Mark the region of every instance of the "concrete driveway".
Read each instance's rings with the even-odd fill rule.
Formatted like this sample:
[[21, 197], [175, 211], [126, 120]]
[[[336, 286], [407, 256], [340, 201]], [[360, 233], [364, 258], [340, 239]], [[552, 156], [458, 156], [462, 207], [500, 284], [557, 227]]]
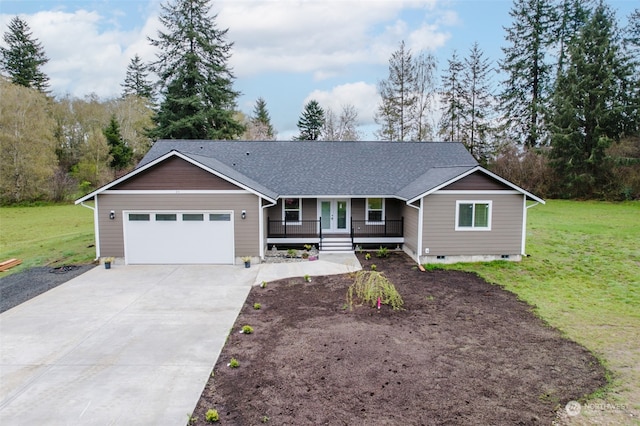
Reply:
[[252, 284], [256, 282], [259, 268], [246, 269], [240, 266], [114, 266], [109, 270], [99, 267], [16, 307], [0, 314], [0, 425], [34, 424], [57, 425], [185, 425], [197, 401]]

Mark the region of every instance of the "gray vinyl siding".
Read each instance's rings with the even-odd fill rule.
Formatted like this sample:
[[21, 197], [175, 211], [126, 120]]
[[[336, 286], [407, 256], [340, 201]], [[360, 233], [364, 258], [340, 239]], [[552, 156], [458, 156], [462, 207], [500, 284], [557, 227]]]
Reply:
[[404, 204], [402, 208], [402, 214], [404, 218], [404, 247], [410, 249], [413, 253], [417, 253], [418, 230], [418, 226], [419, 210], [408, 205]]
[[[101, 194], [97, 196], [101, 256], [124, 257], [123, 211], [142, 210], [154, 211], [159, 210], [173, 210], [177, 211], [198, 210], [217, 210], [234, 211], [234, 219], [235, 257], [250, 256], [259, 256], [259, 203], [257, 195], [245, 194]], [[109, 214], [111, 210], [115, 211], [115, 220], [109, 220]], [[246, 220], [241, 218], [242, 209], [247, 211]]]
[[[496, 195], [442, 194], [428, 195], [424, 200], [423, 219], [423, 248], [429, 248], [431, 256], [444, 255], [487, 255], [520, 254], [522, 241], [523, 195], [515, 194]], [[455, 231], [456, 200], [492, 200], [491, 221], [491, 231]]]

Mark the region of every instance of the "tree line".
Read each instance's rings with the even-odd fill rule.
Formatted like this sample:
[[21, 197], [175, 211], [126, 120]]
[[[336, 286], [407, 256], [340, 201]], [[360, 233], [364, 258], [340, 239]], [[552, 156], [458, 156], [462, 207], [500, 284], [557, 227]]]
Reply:
[[[481, 164], [525, 188], [545, 197], [629, 199], [640, 197], [640, 12], [635, 9], [626, 28], [618, 28], [615, 14], [603, 1], [557, 0], [514, 0], [510, 13], [513, 22], [506, 28], [502, 59], [495, 62], [486, 57], [480, 46], [474, 42], [465, 57], [454, 51], [437, 78], [438, 61], [428, 52], [412, 52], [402, 40], [389, 59], [388, 75], [377, 83], [380, 102], [376, 109], [377, 139], [391, 141], [461, 141]], [[249, 118], [237, 110], [236, 99], [240, 94], [233, 87], [235, 78], [228, 64], [233, 45], [216, 25], [216, 15], [210, 16], [211, 0], [171, 0], [161, 6], [162, 29], [149, 41], [158, 52], [155, 60], [146, 64], [136, 54], [128, 65], [120, 97], [104, 101], [91, 94], [83, 99], [67, 97], [55, 99], [49, 93], [49, 79], [41, 70], [48, 60], [43, 48], [23, 20], [15, 16], [3, 38], [7, 46], [1, 48], [0, 148], [3, 153], [0, 169], [0, 200], [3, 204], [37, 200], [64, 200], [98, 187], [132, 169], [156, 139], [219, 139], [274, 140], [277, 136], [264, 99], [259, 97]], [[322, 108], [316, 100], [310, 100], [299, 115], [297, 140], [360, 140], [358, 115], [354, 105], [343, 105], [340, 111]], [[494, 88], [492, 75], [496, 73], [503, 80]]]

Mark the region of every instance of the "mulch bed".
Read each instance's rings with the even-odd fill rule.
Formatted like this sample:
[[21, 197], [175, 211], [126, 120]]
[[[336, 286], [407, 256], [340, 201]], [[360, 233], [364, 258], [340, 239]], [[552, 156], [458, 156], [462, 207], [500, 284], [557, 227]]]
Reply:
[[[205, 414], [209, 408], [217, 408], [223, 425], [252, 425], [265, 423], [283, 425], [372, 425], [551, 424], [559, 409], [606, 384], [604, 369], [586, 349], [564, 338], [532, 313], [532, 308], [498, 286], [489, 284], [474, 274], [450, 271], [419, 272], [413, 260], [402, 253], [392, 253], [388, 259], [359, 259], [366, 270], [372, 262], [394, 283], [404, 300], [404, 311], [393, 311], [384, 304], [380, 310], [368, 306], [346, 307], [346, 293], [354, 278], [348, 275], [314, 277], [310, 284], [299, 278], [270, 282], [266, 288], [253, 287], [193, 414], [193, 424], [206, 425]], [[239, 334], [239, 330], [246, 323], [254, 328], [254, 334]], [[239, 369], [226, 366], [232, 356], [240, 362]], [[256, 302], [261, 304], [261, 310], [252, 308]]]

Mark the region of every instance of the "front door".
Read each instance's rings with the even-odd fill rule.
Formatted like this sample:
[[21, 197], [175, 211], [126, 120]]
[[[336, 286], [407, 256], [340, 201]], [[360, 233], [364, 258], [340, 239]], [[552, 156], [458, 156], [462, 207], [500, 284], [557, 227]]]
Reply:
[[334, 199], [330, 200], [320, 200], [320, 210], [321, 224], [323, 232], [348, 232], [348, 200], [342, 199]]

